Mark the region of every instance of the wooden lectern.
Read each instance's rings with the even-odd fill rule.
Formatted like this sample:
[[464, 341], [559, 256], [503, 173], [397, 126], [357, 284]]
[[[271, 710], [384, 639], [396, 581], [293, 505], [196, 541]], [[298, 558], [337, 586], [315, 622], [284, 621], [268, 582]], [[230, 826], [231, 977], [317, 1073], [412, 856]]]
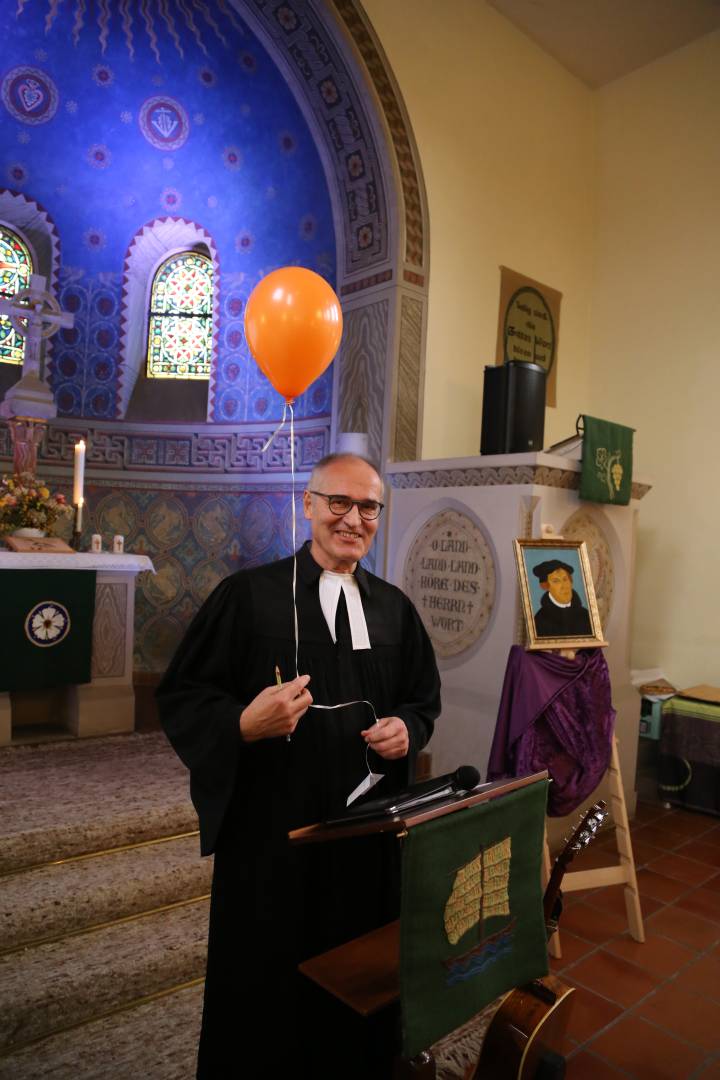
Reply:
[[401, 1055], [395, 1060], [394, 1079], [434, 1080], [436, 1071], [430, 1045], [462, 1025], [503, 992], [546, 973], [547, 959], [541, 883], [547, 771], [525, 777], [486, 784], [465, 795], [450, 797], [408, 812], [330, 825], [318, 824], [290, 832], [291, 842], [309, 844], [383, 833], [393, 833], [403, 845], [402, 903], [400, 919], [300, 964], [300, 972], [365, 1019], [399, 1001], [403, 1033]]

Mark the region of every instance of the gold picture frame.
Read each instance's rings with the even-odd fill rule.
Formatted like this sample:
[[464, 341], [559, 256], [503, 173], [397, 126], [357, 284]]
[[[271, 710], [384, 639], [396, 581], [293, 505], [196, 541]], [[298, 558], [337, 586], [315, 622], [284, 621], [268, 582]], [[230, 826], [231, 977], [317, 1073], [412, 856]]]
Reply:
[[515, 539], [514, 546], [526, 632], [529, 650], [554, 649], [571, 649], [606, 646], [599, 614], [586, 544], [582, 541], [551, 539]]

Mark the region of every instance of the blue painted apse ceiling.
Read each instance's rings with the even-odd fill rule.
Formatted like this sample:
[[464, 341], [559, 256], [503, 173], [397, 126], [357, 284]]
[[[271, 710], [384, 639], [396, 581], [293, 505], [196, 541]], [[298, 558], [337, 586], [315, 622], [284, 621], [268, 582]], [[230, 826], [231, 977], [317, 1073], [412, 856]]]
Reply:
[[[219, 264], [219, 303], [216, 312], [217, 353], [213, 420], [221, 423], [271, 421], [282, 415], [282, 403], [248, 354], [242, 326], [245, 301], [259, 279], [278, 266], [297, 264], [314, 269], [335, 286], [335, 234], [326, 180], [314, 142], [301, 111], [273, 61], [226, 0], [209, 0], [201, 5], [170, 0], [163, 6], [172, 16], [165, 20], [157, 0], [110, 0], [100, 5], [54, 0], [21, 0], [0, 6], [0, 29], [3, 39], [0, 184], [42, 204], [55, 223], [62, 247], [57, 299], [75, 315], [75, 326], [55, 336], [50, 374], [61, 415], [111, 419], [117, 415], [124, 260], [131, 241], [143, 226], [161, 217], [181, 217], [199, 225], [212, 237]], [[331, 368], [297, 402], [298, 417], [330, 416]]]

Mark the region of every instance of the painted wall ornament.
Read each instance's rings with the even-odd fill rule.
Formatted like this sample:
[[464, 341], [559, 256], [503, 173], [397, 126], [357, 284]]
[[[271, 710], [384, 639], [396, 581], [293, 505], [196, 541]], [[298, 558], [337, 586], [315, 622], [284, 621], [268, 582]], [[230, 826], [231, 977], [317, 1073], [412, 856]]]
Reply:
[[599, 517], [583, 507], [571, 515], [562, 525], [559, 531], [562, 536], [568, 540], [585, 542], [588, 554], [600, 618], [603, 629], [607, 627], [612, 606], [615, 587], [615, 572], [613, 558], [609, 542], [599, 522]]
[[186, 111], [177, 100], [169, 96], [152, 96], [144, 102], [139, 115], [139, 124], [142, 134], [151, 145], [163, 151], [173, 151], [179, 149], [187, 140], [190, 129], [190, 122]]
[[45, 123], [52, 119], [57, 110], [59, 97], [55, 84], [49, 75], [37, 68], [25, 66], [19, 66], [12, 69], [3, 79], [1, 91], [3, 103], [12, 117], [26, 124], [35, 125]]

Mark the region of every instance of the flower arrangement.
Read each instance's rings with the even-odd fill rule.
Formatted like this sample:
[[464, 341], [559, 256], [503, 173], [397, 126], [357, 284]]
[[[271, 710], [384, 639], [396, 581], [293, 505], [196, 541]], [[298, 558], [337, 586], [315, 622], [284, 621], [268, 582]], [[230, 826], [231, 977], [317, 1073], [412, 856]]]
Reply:
[[44, 483], [29, 472], [3, 476], [0, 485], [0, 533], [8, 533], [20, 528], [36, 528], [51, 534], [56, 521], [62, 515], [73, 513], [73, 508], [66, 501], [65, 496], [61, 493], [52, 493]]

